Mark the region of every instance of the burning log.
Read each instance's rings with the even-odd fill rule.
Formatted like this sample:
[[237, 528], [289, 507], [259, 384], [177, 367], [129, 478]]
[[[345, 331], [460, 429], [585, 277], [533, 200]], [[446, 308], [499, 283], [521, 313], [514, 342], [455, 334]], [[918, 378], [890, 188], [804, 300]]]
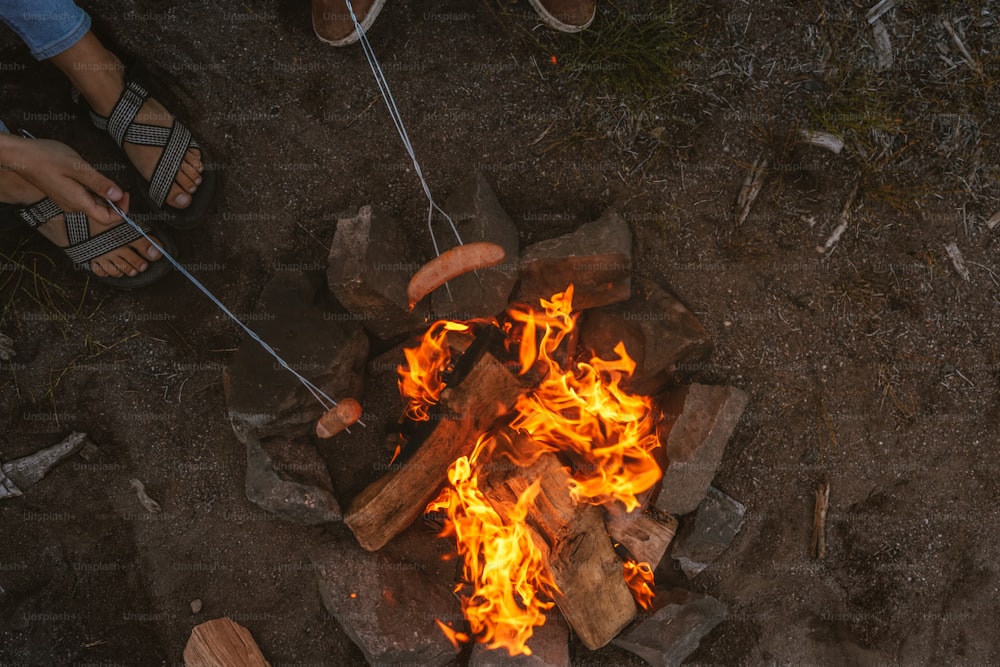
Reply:
[[[494, 507], [512, 506], [536, 479], [541, 489], [528, 508], [527, 522], [548, 546], [548, 563], [551, 574], [559, 590], [554, 597], [566, 620], [587, 647], [595, 650], [609, 643], [636, 615], [636, 606], [629, 588], [623, 576], [623, 564], [614, 551], [605, 529], [601, 511], [597, 506], [577, 504], [570, 496], [570, 474], [554, 454], [544, 453], [530, 466], [520, 467], [504, 479], [491, 482], [484, 492]], [[531, 440], [519, 438], [518, 449]]]
[[391, 471], [365, 489], [350, 505], [345, 521], [363, 547], [370, 551], [378, 550], [420, 516], [438, 488], [446, 481], [448, 468], [457, 459], [470, 453], [478, 437], [513, 406], [523, 387], [493, 355], [486, 351], [457, 386], [446, 388], [441, 395], [442, 418], [410, 458], [395, 465]]

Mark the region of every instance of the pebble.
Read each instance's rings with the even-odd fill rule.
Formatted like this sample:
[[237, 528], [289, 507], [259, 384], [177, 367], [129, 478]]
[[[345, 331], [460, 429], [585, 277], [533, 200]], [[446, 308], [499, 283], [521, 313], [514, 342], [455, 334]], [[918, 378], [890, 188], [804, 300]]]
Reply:
[[203, 604], [201, 599], [195, 599], [190, 602], [190, 607], [193, 614], [197, 614], [202, 610]]

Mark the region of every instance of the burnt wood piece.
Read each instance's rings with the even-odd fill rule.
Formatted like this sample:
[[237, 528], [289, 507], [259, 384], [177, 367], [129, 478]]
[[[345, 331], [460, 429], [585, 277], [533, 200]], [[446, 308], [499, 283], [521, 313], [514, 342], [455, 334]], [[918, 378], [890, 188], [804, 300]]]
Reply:
[[447, 479], [447, 469], [457, 458], [470, 454], [479, 435], [483, 433], [501, 416], [509, 411], [524, 388], [492, 354], [486, 353], [480, 358], [461, 383], [442, 392], [440, 420], [430, 434], [405, 462], [392, 465], [391, 470], [360, 493], [349, 506], [345, 522], [355, 535], [362, 547], [370, 551], [378, 550], [420, 516], [436, 492]]

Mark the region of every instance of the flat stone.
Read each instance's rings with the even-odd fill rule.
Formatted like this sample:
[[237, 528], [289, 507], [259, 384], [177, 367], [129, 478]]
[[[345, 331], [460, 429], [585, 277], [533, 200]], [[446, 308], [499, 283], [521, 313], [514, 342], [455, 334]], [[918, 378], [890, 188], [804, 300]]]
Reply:
[[597, 220], [583, 225], [575, 231], [565, 235], [533, 244], [522, 252], [520, 262], [520, 281], [515, 297], [516, 302], [537, 307], [541, 298], [547, 299], [557, 293], [565, 291], [569, 284], [574, 284], [574, 311], [600, 307], [627, 300], [631, 295], [632, 258], [631, 253], [631, 233], [628, 225], [614, 209], [609, 209]]
[[671, 549], [671, 558], [678, 562], [685, 574], [690, 578], [697, 575], [726, 550], [743, 525], [745, 506], [712, 486], [705, 499], [701, 502], [693, 515], [687, 518]]
[[411, 249], [413, 244], [396, 221], [367, 205], [360, 208], [357, 217], [339, 219], [328, 258], [327, 284], [337, 299], [366, 329], [379, 338], [386, 339], [420, 330], [427, 314], [418, 304], [412, 313], [408, 308], [407, 287], [410, 279], [421, 266]]
[[707, 360], [713, 349], [711, 338], [694, 314], [675, 296], [649, 279], [638, 277], [633, 279], [632, 296], [627, 301], [585, 312], [581, 326], [580, 344], [599, 358], [614, 358], [614, 348], [619, 341], [623, 342], [628, 353], [637, 364], [633, 377], [624, 385], [634, 394], [653, 395], [676, 381], [677, 374]]
[[696, 650], [702, 639], [726, 617], [727, 611], [726, 605], [712, 597], [679, 589], [675, 589], [657, 596], [656, 604], [663, 604], [652, 614], [640, 614], [635, 623], [620, 634], [612, 643], [637, 655], [652, 665], [667, 667], [679, 666], [692, 653]]
[[325, 607], [362, 651], [370, 665], [393, 664], [423, 665], [434, 667], [450, 662], [458, 652], [436, 624], [435, 618], [458, 630], [465, 630], [460, 604], [447, 585], [427, 578], [419, 564], [390, 558], [380, 552], [366, 552], [350, 540], [326, 544], [311, 551], [310, 558], [316, 569], [320, 593]]
[[[326, 292], [321, 277], [296, 271], [279, 271], [265, 289], [248, 325], [265, 341], [273, 347], [292, 368], [318, 386], [334, 400], [348, 396], [360, 396], [363, 389], [363, 372], [369, 344], [360, 324], [351, 320]], [[245, 443], [247, 437], [259, 439], [272, 435], [294, 436], [311, 432], [324, 409], [294, 375], [285, 369], [253, 339], [247, 337], [241, 343], [223, 375], [230, 419], [238, 437]]]
[[692, 384], [675, 394], [672, 406], [683, 400], [683, 404], [676, 414], [669, 414], [672, 408], [667, 407], [668, 417], [663, 423], [660, 438], [667, 461], [660, 492], [655, 502], [657, 509], [671, 514], [682, 515], [694, 511], [705, 497], [722, 457], [725, 448], [748, 401], [748, 395], [738, 388]]
[[245, 483], [245, 491], [248, 499], [263, 509], [287, 521], [308, 525], [318, 525], [342, 520], [342, 514], [338, 503], [331, 491], [329, 479], [324, 463], [309, 440], [303, 437], [293, 441], [284, 441], [280, 438], [269, 441], [268, 449], [282, 451], [277, 463], [262, 443], [253, 438], [246, 438], [247, 458], [247, 471]]
[[526, 646], [533, 652], [530, 656], [520, 655], [512, 656], [504, 649], [489, 650], [484, 644], [475, 644], [469, 662], [469, 667], [570, 667], [569, 643], [569, 627], [561, 615], [550, 610], [546, 615], [546, 624], [536, 627]]
[[[507, 307], [510, 294], [518, 278], [519, 242], [518, 230], [498, 200], [493, 190], [482, 173], [476, 172], [471, 179], [449, 197], [443, 207], [456, 225], [463, 242], [491, 242], [504, 248], [507, 255], [501, 264], [461, 276], [449, 282], [450, 294], [443, 286], [432, 294], [433, 311], [436, 319], [465, 320], [498, 315]], [[438, 239], [442, 252], [457, 245], [457, 240], [446, 223], [436, 229], [443, 229]]]

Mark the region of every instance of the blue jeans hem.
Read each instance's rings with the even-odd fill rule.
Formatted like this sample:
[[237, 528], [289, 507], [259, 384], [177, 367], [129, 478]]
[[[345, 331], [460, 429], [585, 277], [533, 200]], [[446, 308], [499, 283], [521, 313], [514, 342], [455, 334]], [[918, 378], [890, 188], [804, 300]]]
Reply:
[[91, 28], [91, 19], [89, 15], [83, 12], [78, 25], [71, 29], [71, 31], [51, 43], [32, 51], [32, 56], [39, 60], [45, 60], [57, 55], [72, 47], [84, 37]]

